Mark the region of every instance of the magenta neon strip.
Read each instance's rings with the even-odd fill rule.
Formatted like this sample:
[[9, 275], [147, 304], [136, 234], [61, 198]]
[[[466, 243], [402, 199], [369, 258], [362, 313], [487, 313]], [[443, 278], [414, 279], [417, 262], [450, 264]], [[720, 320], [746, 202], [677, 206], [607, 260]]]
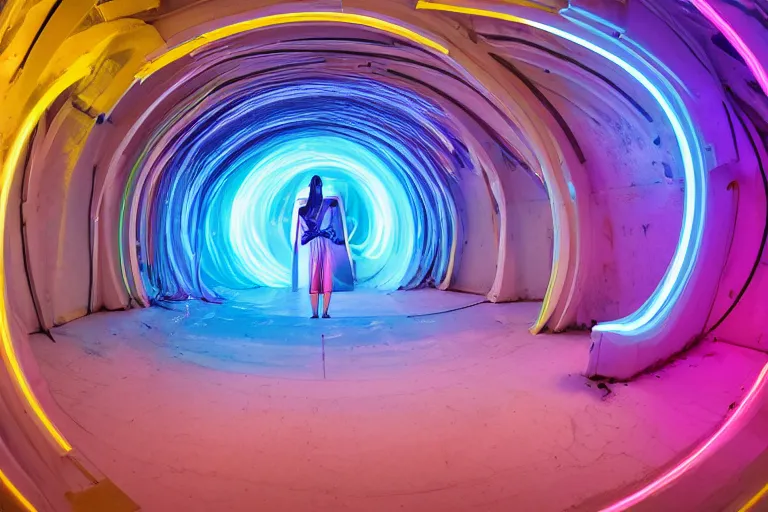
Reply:
[[751, 72], [753, 73], [765, 93], [768, 94], [768, 75], [758, 59], [732, 26], [705, 0], [691, 0], [691, 2], [709, 21], [715, 25], [738, 52], [742, 56]]
[[[765, 385], [768, 374], [768, 365], [766, 363], [752, 387], [736, 410], [712, 437], [676, 466], [642, 489], [604, 509], [602, 512], [615, 512], [622, 511], [637, 504], [676, 481], [685, 473], [703, 461], [708, 452], [714, 447], [744, 418]], [[716, 26], [742, 57], [764, 91], [768, 95], [768, 75], [758, 59], [732, 26], [726, 22], [720, 14], [705, 0], [691, 0], [692, 4], [712, 23]]]
[[626, 510], [644, 500], [673, 483], [688, 471], [692, 469], [704, 460], [707, 454], [711, 450], [720, 442], [726, 440], [726, 435], [743, 420], [765, 386], [768, 373], [768, 364], [766, 364], [749, 391], [734, 412], [715, 433], [712, 437], [677, 465], [662, 475], [644, 488], [604, 509], [600, 512], [617, 512]]

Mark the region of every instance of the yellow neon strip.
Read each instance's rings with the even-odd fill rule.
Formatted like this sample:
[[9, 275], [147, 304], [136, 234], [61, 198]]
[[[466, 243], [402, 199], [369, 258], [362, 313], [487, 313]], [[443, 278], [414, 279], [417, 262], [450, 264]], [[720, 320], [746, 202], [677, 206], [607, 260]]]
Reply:
[[0, 468], [0, 484], [7, 488], [10, 493], [27, 511], [32, 512], [37, 512], [37, 510], [23, 495], [12, 483]]
[[[426, 10], [439, 11], [493, 18], [534, 27], [535, 28], [546, 29], [545, 25], [517, 16], [505, 13], [474, 8], [457, 6], [446, 4], [432, 2], [424, 0], [418, 0], [416, 6], [416, 10]], [[554, 307], [552, 298], [553, 288], [551, 280], [542, 303], [542, 310], [534, 324], [529, 331], [535, 334], [541, 331], [552, 314]], [[552, 276], [560, 276], [558, 263], [559, 257], [553, 263]]]
[[162, 55], [148, 63], [135, 76], [142, 81], [160, 69], [185, 56], [197, 49], [207, 44], [230, 36], [257, 29], [286, 24], [297, 23], [322, 22], [344, 23], [363, 26], [394, 34], [447, 55], [450, 51], [442, 45], [409, 29], [393, 23], [373, 17], [351, 13], [337, 12], [297, 12], [291, 13], [272, 15], [245, 21], [216, 29], [189, 40], [169, 50]]
[[531, 21], [531, 20], [503, 12], [486, 10], [476, 8], [457, 6], [429, 1], [427, 0], [417, 0], [416, 10], [425, 10], [440, 11], [459, 14], [473, 15], [483, 17], [488, 17], [536, 27], [537, 29], [541, 25]]
[[747, 502], [744, 506], [740, 508], [738, 512], [747, 512], [753, 508], [768, 492], [768, 484], [766, 484], [760, 491]]
[[[13, 141], [3, 165], [0, 177], [0, 240], [4, 240], [5, 222], [10, 191], [16, 168], [27, 142], [39, 120], [50, 104], [71, 85], [90, 74], [92, 70], [90, 66], [80, 65], [76, 62], [48, 88], [27, 114]], [[35, 395], [24, 373], [12, 342], [9, 321], [7, 313], [4, 243], [0, 243], [0, 335], [3, 359], [10, 374], [14, 377], [19, 389], [39, 421], [65, 453], [71, 451], [72, 447], [63, 437], [50, 420]]]

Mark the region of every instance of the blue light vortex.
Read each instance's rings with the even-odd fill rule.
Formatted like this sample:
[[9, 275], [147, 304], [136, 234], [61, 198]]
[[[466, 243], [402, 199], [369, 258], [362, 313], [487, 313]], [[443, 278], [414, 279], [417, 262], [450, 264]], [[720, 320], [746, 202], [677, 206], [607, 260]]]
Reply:
[[[226, 289], [290, 286], [295, 201], [315, 173], [326, 182], [325, 194], [340, 196], [345, 204], [349, 243], [356, 270], [357, 285], [387, 290], [438, 284], [448, 277], [455, 240], [463, 234], [457, 212], [462, 203], [457, 171], [473, 167], [467, 149], [460, 141], [451, 118], [438, 106], [406, 88], [359, 76], [305, 76], [285, 71], [274, 77], [212, 85], [177, 107], [158, 128], [135, 167], [148, 169], [148, 178], [139, 185], [134, 175], [128, 189], [140, 187], [139, 217], [137, 237], [143, 258], [143, 284], [151, 298], [220, 300]], [[168, 147], [158, 147], [161, 140], [172, 141]]]

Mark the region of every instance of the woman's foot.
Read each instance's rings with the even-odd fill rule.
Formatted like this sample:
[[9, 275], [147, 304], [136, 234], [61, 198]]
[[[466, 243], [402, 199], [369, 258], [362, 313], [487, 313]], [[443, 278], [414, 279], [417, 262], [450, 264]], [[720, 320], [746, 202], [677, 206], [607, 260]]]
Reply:
[[325, 319], [330, 318], [331, 318], [329, 314], [326, 312], [324, 312], [322, 317]]
[[309, 318], [313, 319], [317, 319], [319, 318], [317, 313], [315, 313]]

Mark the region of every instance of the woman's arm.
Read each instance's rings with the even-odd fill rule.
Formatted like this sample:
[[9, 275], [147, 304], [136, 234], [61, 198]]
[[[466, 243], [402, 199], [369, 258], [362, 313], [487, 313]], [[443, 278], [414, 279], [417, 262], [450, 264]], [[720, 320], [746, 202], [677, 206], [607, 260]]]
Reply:
[[334, 235], [331, 240], [334, 244], [339, 245], [345, 245], [344, 233], [343, 228], [343, 224], [341, 220], [338, 206], [338, 202], [334, 200], [331, 206], [331, 220], [330, 227], [332, 228]]
[[308, 231], [305, 231], [302, 235], [301, 240], [301, 244], [302, 246], [307, 244], [308, 243], [313, 239], [317, 237], [316, 233], [314, 234]]
[[307, 244], [310, 241], [317, 236], [317, 232], [309, 230], [308, 226], [306, 222], [303, 217], [299, 216], [298, 220], [299, 224], [300, 242], [302, 246]]

